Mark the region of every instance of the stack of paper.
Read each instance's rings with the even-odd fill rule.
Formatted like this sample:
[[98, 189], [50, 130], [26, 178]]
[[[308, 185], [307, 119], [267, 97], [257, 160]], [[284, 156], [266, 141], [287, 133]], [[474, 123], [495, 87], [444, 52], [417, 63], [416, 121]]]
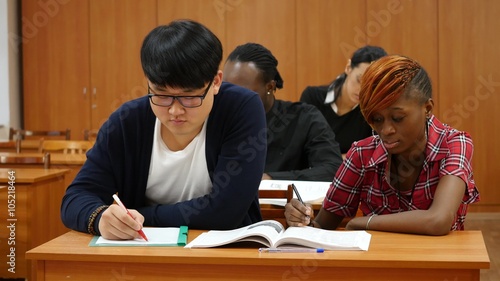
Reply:
[[[289, 184], [295, 184], [299, 193], [300, 193], [301, 197], [305, 203], [321, 203], [326, 195], [327, 192], [330, 186], [331, 182], [306, 181], [286, 180], [262, 180], [260, 184], [259, 189], [286, 190]], [[283, 206], [287, 203], [285, 199], [268, 199], [264, 198], [259, 200], [260, 204], [270, 204]], [[294, 198], [297, 198], [295, 192], [294, 194]]]

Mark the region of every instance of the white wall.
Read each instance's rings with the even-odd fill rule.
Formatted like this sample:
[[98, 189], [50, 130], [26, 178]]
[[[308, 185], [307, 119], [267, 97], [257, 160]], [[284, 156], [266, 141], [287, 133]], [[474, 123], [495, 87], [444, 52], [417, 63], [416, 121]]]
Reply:
[[20, 66], [21, 39], [19, 35], [18, 12], [18, 5], [17, 0], [0, 0], [0, 126], [4, 126], [0, 130], [0, 139], [8, 139], [8, 131], [10, 127], [21, 128], [21, 106], [20, 99], [21, 95], [20, 88], [21, 83]]

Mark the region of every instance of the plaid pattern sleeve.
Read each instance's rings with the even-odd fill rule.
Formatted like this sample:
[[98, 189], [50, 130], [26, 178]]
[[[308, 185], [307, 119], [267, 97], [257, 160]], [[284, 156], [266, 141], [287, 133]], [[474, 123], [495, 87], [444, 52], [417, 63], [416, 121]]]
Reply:
[[472, 168], [473, 144], [471, 137], [468, 133], [450, 129], [447, 134], [443, 134], [447, 139], [443, 140], [448, 146], [448, 154], [440, 161], [439, 176], [440, 178], [447, 175], [457, 176], [464, 181], [466, 188], [462, 201], [462, 203], [457, 211], [457, 214], [455, 222], [452, 227], [452, 230], [463, 230], [465, 218], [467, 213], [468, 205], [479, 201], [479, 194], [474, 181]]
[[440, 177], [447, 175], [453, 175], [462, 179], [466, 185], [467, 188], [464, 199], [464, 203], [474, 203], [477, 194], [478, 196], [473, 177], [472, 165], [471, 164], [473, 152], [473, 144], [471, 138], [467, 133], [454, 130], [448, 136], [447, 142], [449, 151], [447, 157], [441, 160], [440, 167]]

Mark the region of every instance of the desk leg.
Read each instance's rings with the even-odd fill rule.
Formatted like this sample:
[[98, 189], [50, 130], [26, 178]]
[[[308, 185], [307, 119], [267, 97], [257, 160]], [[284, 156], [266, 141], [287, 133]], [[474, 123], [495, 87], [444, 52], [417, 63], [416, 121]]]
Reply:
[[36, 261], [32, 261], [32, 268], [30, 281], [45, 281], [45, 263], [44, 261], [34, 260]]

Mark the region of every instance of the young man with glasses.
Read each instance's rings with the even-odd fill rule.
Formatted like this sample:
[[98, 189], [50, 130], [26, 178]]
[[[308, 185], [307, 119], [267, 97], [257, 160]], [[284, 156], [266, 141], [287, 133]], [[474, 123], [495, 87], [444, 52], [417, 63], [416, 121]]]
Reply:
[[[86, 162], [64, 196], [61, 209], [63, 222], [69, 228], [102, 236], [109, 239], [126, 239], [139, 238], [138, 230], [144, 225], [161, 227], [186, 225], [198, 229], [233, 229], [261, 220], [258, 198], [258, 188], [264, 167], [266, 151], [266, 125], [264, 108], [257, 94], [243, 88], [222, 82], [222, 73], [218, 68], [222, 59], [222, 45], [213, 33], [201, 24], [187, 20], [180, 20], [154, 29], [144, 40], [141, 51], [141, 61], [148, 84], [148, 95], [126, 103], [113, 113], [99, 131], [95, 145], [88, 153]], [[113, 202], [112, 194], [117, 194], [131, 213], [131, 217]]]

